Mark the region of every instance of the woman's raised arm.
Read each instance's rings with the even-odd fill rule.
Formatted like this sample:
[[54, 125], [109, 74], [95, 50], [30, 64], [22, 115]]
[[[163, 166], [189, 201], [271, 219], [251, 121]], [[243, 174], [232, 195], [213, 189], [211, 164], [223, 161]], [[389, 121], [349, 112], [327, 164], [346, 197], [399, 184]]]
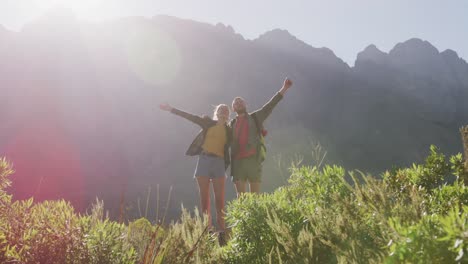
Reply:
[[164, 104], [160, 104], [160, 109], [164, 111], [167, 111], [184, 118], [198, 125], [203, 128], [206, 126], [206, 120], [203, 118], [199, 116], [191, 114], [175, 108], [170, 105], [167, 103], [162, 103]]

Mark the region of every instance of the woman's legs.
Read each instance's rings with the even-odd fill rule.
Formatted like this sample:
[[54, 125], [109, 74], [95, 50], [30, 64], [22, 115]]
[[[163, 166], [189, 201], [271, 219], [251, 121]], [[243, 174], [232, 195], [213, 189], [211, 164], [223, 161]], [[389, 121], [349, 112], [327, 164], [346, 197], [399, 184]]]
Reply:
[[213, 179], [213, 186], [215, 198], [216, 212], [216, 216], [218, 228], [221, 232], [225, 230], [225, 213], [224, 209], [225, 203], [225, 176], [222, 177], [218, 177]]
[[207, 214], [208, 216], [208, 223], [210, 227], [212, 226], [212, 222], [210, 212], [210, 178], [207, 176], [197, 176], [196, 178], [198, 183], [199, 189], [200, 199], [201, 209], [203, 214]]

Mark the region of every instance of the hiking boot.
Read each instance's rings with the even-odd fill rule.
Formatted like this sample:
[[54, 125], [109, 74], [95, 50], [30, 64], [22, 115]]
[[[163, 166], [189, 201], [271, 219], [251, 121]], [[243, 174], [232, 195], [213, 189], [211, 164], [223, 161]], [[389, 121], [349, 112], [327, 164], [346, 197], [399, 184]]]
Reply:
[[216, 233], [216, 231], [214, 227], [212, 226], [208, 228], [208, 233], [210, 236], [214, 236]]
[[218, 236], [218, 240], [219, 244], [221, 247], [226, 245], [226, 236], [224, 231], [220, 231], [222, 232], [219, 232]]

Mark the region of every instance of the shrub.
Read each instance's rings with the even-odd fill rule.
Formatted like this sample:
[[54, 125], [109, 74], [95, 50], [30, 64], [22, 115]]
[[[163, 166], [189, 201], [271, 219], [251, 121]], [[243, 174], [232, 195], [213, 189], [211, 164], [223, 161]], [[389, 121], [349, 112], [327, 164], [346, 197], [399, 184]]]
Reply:
[[391, 241], [390, 246], [391, 253], [387, 259], [388, 263], [468, 263], [468, 234], [466, 228], [468, 222], [467, 207], [465, 206], [463, 211], [460, 211], [456, 205], [446, 216], [430, 215], [426, 215], [413, 225], [401, 225], [397, 219], [391, 219], [391, 226], [398, 234], [397, 239]]
[[267, 263], [268, 261], [270, 252], [274, 251], [277, 244], [277, 240], [282, 238], [277, 236], [274, 225], [269, 225], [268, 219], [271, 223], [275, 223], [279, 221], [287, 225], [287, 229], [295, 235], [296, 237], [304, 225], [304, 220], [301, 216], [297, 203], [293, 202], [292, 198], [285, 189], [280, 189], [272, 194], [265, 194], [259, 195], [245, 194], [239, 199], [229, 204], [227, 211], [227, 221], [232, 229], [233, 237], [228, 246], [227, 254], [229, 263]]
[[[321, 170], [314, 167], [293, 168], [290, 184], [277, 190], [273, 194], [246, 195], [228, 205], [227, 221], [232, 227], [232, 238], [224, 252], [224, 258], [227, 263], [419, 263], [465, 262], [467, 246], [466, 209], [467, 196], [465, 184], [455, 178], [461, 173], [461, 155], [452, 156], [449, 163], [444, 155], [438, 153], [436, 147], [431, 147], [429, 155], [424, 164], [415, 164], [409, 168], [393, 170], [384, 174], [383, 180], [358, 172], [350, 172], [347, 179], [343, 168], [335, 166], [326, 166]], [[455, 211], [449, 208], [464, 208]]]
[[124, 225], [118, 224], [107, 219], [103, 219], [103, 203], [97, 203], [94, 207], [91, 215], [81, 216], [76, 213], [70, 203], [65, 201], [47, 201], [35, 204], [32, 199], [12, 202], [10, 195], [6, 194], [4, 189], [9, 186], [10, 182], [8, 178], [13, 171], [8, 163], [3, 158], [0, 162], [0, 263], [118, 263], [135, 263], [136, 257], [134, 249], [127, 243], [126, 234], [127, 229]]
[[[208, 231], [208, 220], [207, 216], [200, 216], [196, 209], [193, 217], [186, 209], [182, 207], [182, 212], [180, 220], [171, 224], [163, 236], [158, 235], [155, 233], [145, 254], [144, 263], [220, 263], [220, 255], [218, 254], [216, 238], [211, 236]], [[154, 232], [159, 232], [157, 227]]]
[[32, 199], [13, 202], [4, 189], [10, 185], [8, 177], [12, 172], [11, 166], [4, 159], [0, 159], [0, 263], [143, 263], [148, 264], [171, 263], [386, 263], [468, 263], [468, 233], [467, 226], [468, 194], [463, 178], [465, 173], [461, 154], [447, 158], [432, 146], [429, 155], [423, 164], [414, 164], [410, 167], [385, 172], [382, 180], [360, 172], [347, 172], [340, 166], [308, 167], [293, 167], [289, 183], [270, 194], [246, 194], [227, 205], [227, 222], [231, 229], [231, 238], [226, 247], [219, 247], [215, 236], [209, 235], [206, 216], [200, 216], [196, 209], [193, 215], [183, 208], [180, 220], [164, 227], [160, 225], [154, 226], [144, 218], [132, 222], [127, 225], [114, 222], [105, 217], [102, 202], [97, 201], [88, 215], [77, 215], [70, 203], [63, 201], [49, 201], [34, 204]]
[[345, 173], [343, 168], [336, 166], [325, 166], [321, 171], [315, 167], [293, 168], [289, 186], [279, 189], [272, 194], [253, 195], [247, 194], [228, 205], [227, 221], [232, 227], [233, 238], [229, 244], [226, 252], [229, 263], [265, 263], [269, 262], [300, 263], [306, 259], [314, 259], [318, 262], [335, 262], [336, 258], [331, 252], [331, 248], [312, 231], [315, 227], [313, 222], [308, 218], [310, 212], [325, 217], [321, 212], [331, 204], [336, 197], [344, 197], [349, 193], [344, 179]]
[[[146, 248], [148, 247], [152, 237], [152, 235], [156, 228], [152, 226], [152, 224], [145, 218], [141, 218], [129, 223], [128, 229], [128, 236], [127, 234], [128, 241], [137, 251], [138, 259], [142, 259], [144, 255]], [[162, 227], [159, 231], [158, 234], [162, 232]]]

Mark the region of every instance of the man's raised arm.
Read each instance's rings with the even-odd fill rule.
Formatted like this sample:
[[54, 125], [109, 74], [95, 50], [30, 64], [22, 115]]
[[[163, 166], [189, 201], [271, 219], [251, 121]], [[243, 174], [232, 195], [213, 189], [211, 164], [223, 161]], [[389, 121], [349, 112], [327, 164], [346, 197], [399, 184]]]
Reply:
[[257, 118], [260, 123], [263, 123], [266, 119], [271, 113], [274, 108], [279, 102], [283, 97], [288, 90], [289, 90], [293, 83], [290, 79], [286, 78], [284, 81], [282, 88], [261, 108], [253, 113], [254, 114], [255, 114]]

